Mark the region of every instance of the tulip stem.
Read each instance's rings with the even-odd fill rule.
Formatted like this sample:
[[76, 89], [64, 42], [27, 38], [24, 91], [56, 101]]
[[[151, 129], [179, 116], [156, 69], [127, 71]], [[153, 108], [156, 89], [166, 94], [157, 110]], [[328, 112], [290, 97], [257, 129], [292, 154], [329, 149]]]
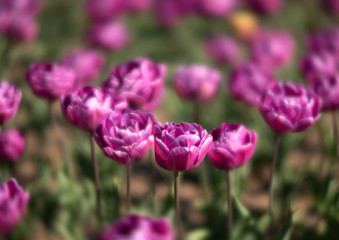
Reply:
[[334, 141], [335, 155], [337, 157], [339, 157], [338, 142], [339, 142], [338, 129], [338, 121], [337, 114], [334, 110], [334, 112], [332, 112], [333, 128]]
[[179, 188], [178, 190], [179, 184], [178, 186], [179, 178], [179, 173], [180, 172], [176, 171], [174, 173], [174, 191], [175, 209], [175, 223], [178, 236], [178, 239], [181, 239], [181, 222], [180, 213], [179, 196]]
[[95, 147], [93, 135], [90, 131], [89, 137], [90, 137], [91, 156], [93, 168], [95, 184], [96, 192], [96, 208], [97, 216], [100, 223], [102, 221], [101, 206], [101, 189], [100, 178], [99, 173], [98, 164], [95, 152]]
[[230, 171], [226, 171], [227, 181], [227, 198], [228, 210], [227, 227], [227, 234], [228, 238], [226, 239], [231, 239], [232, 221], [233, 218], [232, 213], [232, 195], [231, 180]]
[[126, 178], [127, 176], [126, 185], [126, 216], [129, 213], [131, 200], [130, 191], [130, 186], [131, 170], [131, 164], [127, 164], [126, 169]]
[[281, 137], [282, 136], [278, 135], [276, 140], [275, 145], [273, 157], [272, 162], [270, 176], [270, 180], [269, 197], [269, 210], [271, 221], [272, 223], [274, 218], [273, 211], [274, 191], [274, 175], [277, 159], [278, 150], [280, 142]]

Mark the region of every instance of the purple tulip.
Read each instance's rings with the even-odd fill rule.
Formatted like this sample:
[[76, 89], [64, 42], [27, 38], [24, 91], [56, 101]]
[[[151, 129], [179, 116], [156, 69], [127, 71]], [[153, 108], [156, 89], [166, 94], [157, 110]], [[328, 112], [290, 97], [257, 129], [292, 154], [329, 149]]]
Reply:
[[100, 74], [104, 65], [105, 61], [103, 55], [99, 52], [93, 49], [87, 49], [83, 50], [78, 50], [70, 53], [64, 57], [61, 64], [74, 70], [77, 76], [77, 82], [76, 87], [82, 87], [86, 85], [97, 78]]
[[326, 53], [333, 54], [338, 60], [339, 58], [339, 28], [329, 28], [331, 29], [326, 29], [316, 32], [312, 34], [307, 37], [307, 46], [310, 51], [316, 53]]
[[100, 240], [176, 240], [175, 234], [168, 220], [164, 218], [155, 219], [150, 217], [145, 217], [137, 215], [130, 215], [119, 220], [100, 234]]
[[291, 83], [278, 82], [272, 84], [262, 96], [258, 100], [257, 106], [266, 123], [270, 126], [272, 130], [279, 133], [296, 132], [302, 131], [315, 123], [319, 119], [320, 115], [319, 111], [320, 109], [320, 100], [313, 91], [297, 83]]
[[63, 114], [68, 121], [72, 124], [81, 129], [85, 131], [93, 131], [95, 128], [105, 116], [112, 112], [117, 115], [120, 115], [120, 110], [127, 107], [127, 104], [124, 98], [120, 96], [115, 98], [105, 94], [103, 90], [97, 87], [91, 87], [87, 86], [72, 93], [61, 97], [61, 107]]
[[121, 14], [125, 11], [125, 0], [124, 1], [118, 0], [87, 0], [86, 5], [86, 11], [90, 18], [94, 20], [98, 20], [102, 21], [103, 20], [105, 21], [116, 17]]
[[256, 146], [257, 140], [257, 133], [254, 131], [250, 131], [246, 129], [243, 125], [237, 124], [232, 124], [222, 123], [220, 127], [216, 128], [211, 131], [211, 135], [213, 136], [213, 141], [209, 149], [208, 154], [209, 159], [213, 166], [221, 170], [229, 170], [240, 167], [245, 164], [250, 160], [253, 155]]
[[203, 65], [193, 64], [195, 65], [183, 66], [179, 67], [175, 72], [174, 81], [174, 85], [175, 89], [179, 96], [184, 98], [193, 100], [198, 101], [204, 101], [208, 100], [213, 97], [216, 93], [218, 89], [221, 79], [221, 74], [215, 69]]
[[18, 184], [16, 180], [13, 178], [6, 183], [0, 183], [0, 207], [1, 205], [0, 212], [0, 236], [1, 234], [5, 235], [12, 231], [22, 218], [26, 210], [29, 199], [29, 193], [23, 190]]
[[1, 8], [1, 5], [0, 7], [0, 36], [7, 31], [8, 27], [9, 28], [12, 17], [10, 13], [7, 11]]
[[230, 78], [228, 83], [230, 92], [235, 99], [240, 100], [250, 105], [256, 105], [258, 97], [262, 95], [266, 90], [269, 84], [275, 81], [273, 75], [266, 69], [255, 63], [249, 62], [244, 62], [235, 66], [233, 70], [231, 71]]
[[89, 41], [95, 46], [114, 51], [122, 48], [128, 44], [129, 40], [129, 35], [128, 31], [125, 26], [122, 22], [114, 21], [110, 21], [112, 22], [99, 22], [93, 25], [90, 30], [89, 33]]
[[222, 64], [223, 63], [233, 62], [238, 57], [239, 51], [238, 47], [235, 41], [231, 38], [227, 36], [221, 35], [217, 35], [207, 40], [204, 45], [205, 50], [208, 55], [215, 61]]
[[43, 62], [39, 62], [31, 65], [27, 73], [27, 79], [32, 90], [38, 97], [46, 98], [47, 100], [52, 101], [58, 98], [62, 95], [67, 94], [73, 91], [76, 81], [76, 75], [74, 71], [61, 65], [55, 63]]
[[17, 40], [26, 41], [31, 41], [35, 39], [37, 37], [39, 29], [37, 24], [33, 18], [29, 16], [19, 16], [21, 17], [16, 17], [12, 22], [8, 29], [8, 33], [10, 37]]
[[339, 14], [339, 1], [337, 0], [326, 0], [322, 1], [326, 9], [327, 9], [331, 12], [336, 13], [334, 14]]
[[0, 160], [4, 161], [13, 162], [20, 158], [24, 150], [25, 146], [25, 139], [23, 135], [17, 130], [6, 130], [0, 134]]
[[274, 14], [278, 12], [282, 7], [283, 3], [283, 0], [247, 0], [247, 3], [249, 7], [260, 13], [267, 14]]
[[157, 64], [146, 58], [139, 58], [134, 60], [124, 63], [112, 68], [108, 79], [103, 84], [103, 88], [114, 95], [122, 95], [127, 99], [130, 108], [136, 109], [137, 108], [146, 111], [150, 111], [156, 108], [160, 102], [164, 93], [164, 80], [166, 72], [166, 67], [163, 63]]
[[198, 4], [198, 11], [204, 15], [210, 17], [224, 17], [230, 14], [235, 8], [237, 4], [237, 0], [200, 0]]
[[127, 8], [129, 11], [136, 12], [146, 11], [146, 10], [150, 9], [153, 0], [127, 0], [126, 2]]
[[121, 115], [109, 114], [98, 126], [95, 131], [94, 138], [106, 156], [122, 164], [129, 164], [134, 161], [142, 159], [153, 145], [153, 138], [152, 129], [155, 122], [154, 116], [149, 113], [144, 113], [139, 110], [135, 111], [128, 109], [123, 110]]
[[292, 37], [287, 32], [277, 31], [270, 31], [266, 30], [258, 33], [252, 40], [250, 44], [251, 52], [251, 59], [256, 62], [263, 66], [267, 67], [269, 69], [275, 69], [283, 66], [289, 63], [293, 56], [294, 48], [294, 42]]
[[334, 55], [324, 52], [322, 53], [312, 53], [304, 57], [301, 61], [301, 69], [304, 75], [308, 82], [316, 82], [319, 77], [321, 78], [325, 76], [331, 76], [336, 75], [338, 66], [338, 62]]
[[34, 17], [40, 12], [43, 4], [41, 3], [44, 1], [40, 0], [2, 0], [3, 5], [1, 6], [4, 7], [9, 11], [13, 13], [13, 15], [18, 16], [23, 15], [27, 16]]
[[12, 118], [13, 118], [17, 111], [22, 97], [22, 95], [21, 91], [17, 89], [14, 85], [6, 81], [2, 81], [1, 83], [0, 81], [0, 125], [4, 124], [6, 122]]
[[186, 171], [198, 167], [203, 160], [212, 142], [212, 136], [207, 133], [200, 125], [193, 123], [194, 124], [186, 123], [167, 123], [162, 126], [158, 124], [155, 125], [153, 131], [154, 135], [155, 157], [157, 164], [161, 167], [169, 171]]

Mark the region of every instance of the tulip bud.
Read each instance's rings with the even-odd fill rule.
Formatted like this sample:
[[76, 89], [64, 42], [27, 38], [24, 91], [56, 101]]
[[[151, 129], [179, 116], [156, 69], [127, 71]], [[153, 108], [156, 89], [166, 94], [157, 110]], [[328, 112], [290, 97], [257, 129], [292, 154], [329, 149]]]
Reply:
[[17, 130], [6, 130], [0, 134], [0, 160], [2, 161], [6, 161], [13, 162], [20, 158], [24, 150], [25, 146], [25, 139], [23, 135]]
[[16, 113], [19, 107], [20, 102], [22, 97], [22, 95], [21, 91], [17, 89], [14, 85], [6, 81], [2, 81], [1, 83], [0, 81], [0, 125], [4, 124], [6, 122], [15, 116]]

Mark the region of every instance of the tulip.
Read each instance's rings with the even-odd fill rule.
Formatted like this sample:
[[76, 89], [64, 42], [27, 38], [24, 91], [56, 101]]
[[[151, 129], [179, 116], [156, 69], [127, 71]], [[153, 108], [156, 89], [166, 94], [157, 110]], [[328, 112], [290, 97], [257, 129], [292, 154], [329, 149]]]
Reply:
[[29, 193], [23, 190], [18, 184], [16, 180], [13, 178], [6, 183], [0, 183], [0, 204], [1, 208], [0, 215], [0, 235], [6, 235], [12, 231], [16, 227], [23, 217], [25, 213], [29, 199]]
[[221, 75], [218, 70], [202, 65], [195, 64], [187, 66], [181, 66], [176, 70], [173, 83], [176, 91], [178, 95], [184, 98], [196, 101], [205, 101], [211, 99], [216, 93], [218, 89], [221, 79]]
[[2, 161], [13, 162], [17, 160], [21, 157], [25, 147], [25, 139], [23, 135], [17, 130], [4, 130], [0, 135], [0, 158]]
[[292, 37], [287, 32], [277, 31], [270, 31], [266, 30], [258, 33], [253, 38], [250, 43], [251, 58], [252, 60], [269, 69], [276, 69], [285, 65], [288, 64], [293, 56], [294, 46], [294, 42]]
[[126, 7], [129, 11], [136, 12], [146, 11], [147, 10], [151, 7], [152, 3], [153, 0], [127, 0], [126, 3], [127, 6]]
[[27, 75], [27, 79], [30, 86], [35, 94], [39, 97], [45, 98], [51, 102], [63, 95], [71, 92], [74, 90], [74, 86], [76, 82], [76, 75], [74, 71], [61, 65], [55, 63], [43, 62], [38, 62], [30, 66]]
[[247, 4], [253, 9], [261, 13], [266, 14], [274, 14], [278, 12], [282, 7], [283, 3], [283, 0], [247, 0]]
[[193, 123], [194, 124], [186, 123], [167, 123], [163, 125], [155, 124], [153, 129], [154, 139], [154, 143], [155, 159], [158, 165], [166, 170], [174, 172], [174, 187], [175, 207], [177, 230], [180, 236], [180, 216], [178, 192], [178, 180], [179, 172], [193, 169], [199, 166], [203, 160], [212, 142], [212, 136], [207, 133], [200, 125]]
[[207, 40], [204, 45], [206, 53], [210, 56], [210, 58], [214, 60], [214, 61], [222, 64], [225, 63], [233, 62], [238, 56], [239, 51], [236, 42], [231, 38], [227, 36], [221, 35], [217, 35]]
[[113, 113], [109, 114], [97, 127], [94, 134], [94, 138], [106, 156], [122, 164], [127, 164], [127, 187], [126, 185], [127, 193], [127, 212], [129, 211], [130, 199], [130, 184], [131, 162], [142, 159], [153, 145], [153, 136], [152, 131], [155, 120], [154, 116], [149, 113], [144, 113], [139, 110], [135, 111], [128, 109], [122, 111], [121, 115], [117, 115]]
[[170, 224], [167, 219], [163, 218], [155, 219], [155, 218], [139, 216], [140, 215], [130, 215], [119, 220], [105, 230], [100, 234], [100, 240], [154, 240], [174, 240], [176, 239], [174, 231], [172, 229]]
[[7, 30], [10, 25], [11, 20], [12, 16], [11, 15], [8, 11], [1, 9], [1, 6], [0, 9], [0, 36], [7, 31]]
[[335, 14], [339, 14], [339, 2], [336, 0], [326, 0], [322, 1], [324, 5], [325, 8], [329, 11], [334, 13]]
[[12, 84], [6, 81], [2, 81], [1, 83], [0, 81], [0, 125], [2, 125], [6, 122], [14, 117], [19, 107], [22, 96], [22, 92], [18, 89]]
[[198, 11], [204, 15], [210, 17], [224, 17], [230, 14], [235, 8], [237, 4], [237, 1], [233, 0], [200, 0], [198, 4]]
[[120, 115], [120, 110], [128, 106], [123, 96], [114, 98], [104, 93], [102, 89], [95, 87], [85, 87], [78, 90], [71, 94], [63, 96], [61, 99], [61, 107], [63, 115], [70, 123], [83, 130], [89, 132], [93, 169], [95, 178], [97, 206], [97, 214], [99, 219], [101, 220], [101, 211], [100, 188], [100, 182], [98, 165], [95, 153], [95, 149], [93, 135], [92, 133], [95, 128], [105, 116], [111, 113], [116, 115]]
[[271, 129], [279, 134], [276, 141], [275, 146], [271, 168], [270, 183], [270, 207], [269, 205], [271, 219], [273, 222], [273, 197], [274, 191], [273, 187], [274, 177], [274, 172], [280, 140], [280, 135], [284, 133], [302, 131], [315, 123], [319, 119], [320, 115], [319, 111], [320, 109], [320, 100], [313, 91], [297, 83], [287, 83], [279, 82], [277, 83], [271, 84], [267, 90], [258, 100], [257, 106], [266, 123], [271, 127]]
[[208, 156], [213, 166], [221, 170], [225, 170], [227, 172], [228, 204], [228, 218], [227, 225], [228, 235], [231, 235], [232, 223], [232, 209], [230, 173], [229, 171], [235, 168], [237, 168], [245, 164], [250, 160], [253, 155], [256, 146], [257, 138], [257, 132], [247, 130], [243, 125], [237, 124], [228, 124], [224, 123], [218, 128], [216, 128], [211, 131], [211, 135], [213, 136], [213, 141], [208, 151]]
[[339, 28], [328, 28], [330, 29], [325, 29], [314, 33], [310, 35], [307, 37], [307, 41], [306, 43], [309, 50], [314, 53], [326, 53], [333, 54], [338, 60], [339, 58]]
[[112, 68], [109, 75], [108, 79], [103, 83], [102, 87], [111, 94], [124, 96], [127, 100], [130, 108], [137, 109], [141, 109], [145, 111], [150, 111], [156, 108], [160, 102], [164, 93], [164, 80], [166, 71], [166, 67], [163, 63], [157, 64], [146, 58], [138, 58]]
[[39, 28], [33, 17], [21, 16], [21, 17], [17, 17], [11, 24], [9, 27], [8, 32], [9, 36], [14, 39], [24, 41], [31, 41], [35, 39], [37, 37]]
[[94, 24], [90, 29], [88, 39], [89, 37], [89, 42], [95, 46], [103, 48], [108, 50], [115, 51], [120, 49], [126, 46], [129, 41], [129, 34], [127, 29], [123, 23], [121, 22], [116, 21], [112, 21], [110, 22], [99, 22]]
[[86, 85], [97, 78], [100, 74], [104, 65], [105, 61], [103, 55], [99, 52], [93, 49], [86, 49], [84, 50], [78, 50], [70, 53], [65, 56], [62, 61], [62, 65], [70, 68], [74, 70], [77, 76], [77, 86], [82, 87]]
[[96, 20], [105, 21], [116, 17], [121, 14], [125, 11], [125, 1], [117, 0], [87, 0], [86, 5], [86, 12], [89, 16], [91, 19]]
[[257, 99], [260, 96], [265, 92], [269, 84], [275, 81], [273, 75], [265, 68], [255, 63], [251, 62], [243, 62], [235, 66], [231, 71], [229, 81], [228, 83], [230, 92], [235, 99], [240, 100], [250, 105], [256, 105]]

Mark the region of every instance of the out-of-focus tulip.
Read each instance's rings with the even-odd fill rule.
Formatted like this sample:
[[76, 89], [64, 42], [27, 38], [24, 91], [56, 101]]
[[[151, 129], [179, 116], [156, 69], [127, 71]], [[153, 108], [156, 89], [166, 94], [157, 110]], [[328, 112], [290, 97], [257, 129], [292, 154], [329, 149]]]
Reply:
[[152, 131], [155, 120], [153, 115], [149, 113], [144, 113], [139, 110], [135, 111], [128, 109], [124, 109], [121, 115], [117, 115], [113, 113], [104, 118], [95, 130], [94, 138], [106, 156], [122, 164], [129, 164], [134, 161], [142, 159], [153, 145], [153, 136]]
[[247, 3], [251, 8], [260, 13], [268, 14], [272, 14], [276, 13], [281, 9], [283, 4], [283, 0], [247, 0]]
[[29, 199], [29, 193], [23, 190], [18, 184], [16, 180], [13, 178], [6, 183], [0, 183], [0, 204], [1, 208], [0, 215], [0, 235], [3, 234], [5, 235], [12, 231], [15, 227], [22, 219], [26, 210]]
[[320, 31], [316, 32], [312, 34], [307, 37], [307, 46], [310, 51], [316, 53], [326, 53], [333, 54], [338, 60], [339, 58], [339, 28], [331, 28], [327, 29], [324, 29]]
[[240, 100], [250, 105], [256, 105], [258, 97], [262, 95], [266, 90], [268, 85], [272, 82], [275, 81], [273, 75], [266, 69], [255, 63], [249, 62], [238, 63], [231, 72], [230, 77], [228, 84], [230, 92], [235, 99]]
[[174, 85], [175, 89], [179, 96], [188, 99], [198, 101], [204, 101], [208, 100], [214, 96], [218, 89], [221, 79], [221, 74], [215, 69], [211, 68], [207, 66], [194, 64], [195, 65], [183, 66], [179, 67], [175, 73], [174, 80]]
[[21, 91], [17, 89], [14, 85], [6, 81], [2, 81], [1, 83], [0, 81], [0, 125], [4, 124], [6, 122], [15, 116], [16, 113], [19, 107], [22, 96], [22, 95]]
[[63, 58], [62, 63], [64, 65], [67, 67], [72, 68], [75, 72], [77, 76], [77, 82], [76, 86], [81, 87], [86, 85], [97, 78], [100, 74], [105, 62], [103, 55], [99, 52], [93, 49], [87, 49], [83, 50], [78, 50], [70, 53]]
[[124, 98], [120, 96], [115, 98], [112, 97], [105, 93], [101, 88], [95, 87], [91, 87], [87, 86], [76, 91], [72, 93], [61, 97], [61, 107], [64, 117], [71, 123], [77, 127], [85, 131], [93, 131], [95, 128], [105, 116], [112, 112], [117, 115], [121, 114], [120, 110], [126, 108], [127, 104]]
[[151, 6], [154, 0], [126, 0], [127, 10], [134, 12], [138, 12], [143, 11], [150, 9]]
[[198, 11], [204, 15], [206, 16], [213, 17], [224, 17], [230, 14], [235, 8], [237, 4], [237, 0], [199, 0], [198, 3]]
[[67, 94], [73, 91], [76, 81], [76, 76], [75, 72], [71, 69], [55, 63], [45, 62], [38, 62], [30, 66], [27, 75], [27, 79], [32, 90], [37, 96], [52, 101], [58, 98], [62, 95]]
[[324, 52], [322, 53], [312, 53], [302, 58], [300, 66], [301, 66], [301, 70], [303, 73], [308, 82], [313, 82], [317, 81], [317, 79], [327, 76], [331, 76], [336, 75], [339, 64], [335, 56], [329, 53]]
[[118, 50], [126, 46], [129, 41], [129, 35], [128, 31], [125, 26], [122, 22], [114, 21], [110, 21], [112, 22], [100, 22], [96, 23], [90, 28], [89, 35], [89, 41], [95, 46], [114, 51], [114, 50]]
[[278, 31], [270, 31], [267, 30], [259, 32], [250, 42], [251, 52], [251, 58], [252, 60], [269, 69], [276, 69], [283, 66], [287, 65], [290, 61], [293, 56], [294, 50], [294, 42], [292, 36], [286, 32]]
[[166, 72], [166, 67], [163, 63], [157, 64], [146, 58], [140, 58], [124, 63], [112, 68], [109, 77], [103, 84], [103, 88], [111, 94], [124, 96], [127, 100], [130, 108], [137, 109], [141, 109], [145, 111], [151, 111], [157, 107], [164, 93], [164, 80]]
[[175, 234], [168, 220], [164, 218], [155, 219], [153, 218], [136, 215], [130, 215], [119, 220], [100, 234], [100, 240], [176, 240]]
[[205, 50], [208, 55], [215, 61], [219, 63], [226, 63], [235, 61], [237, 59], [239, 52], [238, 47], [235, 41], [231, 38], [227, 36], [221, 35], [217, 35], [207, 40], [204, 44]]
[[336, 13], [334, 14], [339, 14], [339, 1], [337, 0], [324, 0], [322, 1], [326, 9], [327, 9], [331, 12]]
[[242, 11], [238, 11], [231, 15], [230, 20], [231, 25], [238, 37], [243, 38], [241, 39], [247, 40], [251, 39], [257, 33], [259, 26], [258, 20], [255, 15], [249, 12]]
[[7, 30], [10, 25], [11, 19], [11, 14], [7, 11], [3, 9], [2, 10], [0, 6], [0, 34], [1, 36], [4, 32], [8, 31]]
[[213, 141], [210, 148], [209, 147], [208, 156], [212, 165], [221, 170], [225, 170], [227, 171], [232, 169], [237, 168], [245, 164], [250, 160], [253, 155], [256, 146], [257, 138], [257, 133], [254, 131], [250, 131], [246, 129], [243, 125], [237, 124], [232, 124], [222, 123], [220, 127], [216, 128], [211, 131], [211, 135], [213, 136]]
[[32, 17], [22, 16], [14, 19], [9, 27], [8, 32], [9, 36], [14, 39], [24, 41], [31, 41], [35, 39], [37, 37], [38, 33], [38, 26], [34, 19]]
[[320, 100], [313, 91], [297, 83], [291, 83], [277, 82], [272, 84], [262, 96], [258, 100], [257, 106], [266, 123], [270, 126], [272, 130], [279, 133], [296, 132], [302, 131], [315, 123], [319, 119], [320, 115], [319, 111], [320, 109]]
[[86, 5], [86, 11], [90, 18], [94, 20], [98, 20], [102, 21], [103, 20], [105, 21], [116, 17], [121, 14], [125, 11], [126, 4], [126, 0], [120, 1], [122, 0], [87, 0]]
[[200, 125], [193, 123], [194, 124], [186, 123], [167, 123], [163, 125], [155, 124], [153, 131], [154, 135], [155, 157], [157, 164], [161, 167], [169, 171], [186, 171], [198, 167], [203, 160], [212, 142], [212, 136], [207, 133]]
[[21, 156], [24, 150], [25, 146], [25, 139], [23, 135], [17, 130], [6, 130], [0, 134], [0, 160], [2, 161], [6, 161], [13, 162], [19, 159]]

